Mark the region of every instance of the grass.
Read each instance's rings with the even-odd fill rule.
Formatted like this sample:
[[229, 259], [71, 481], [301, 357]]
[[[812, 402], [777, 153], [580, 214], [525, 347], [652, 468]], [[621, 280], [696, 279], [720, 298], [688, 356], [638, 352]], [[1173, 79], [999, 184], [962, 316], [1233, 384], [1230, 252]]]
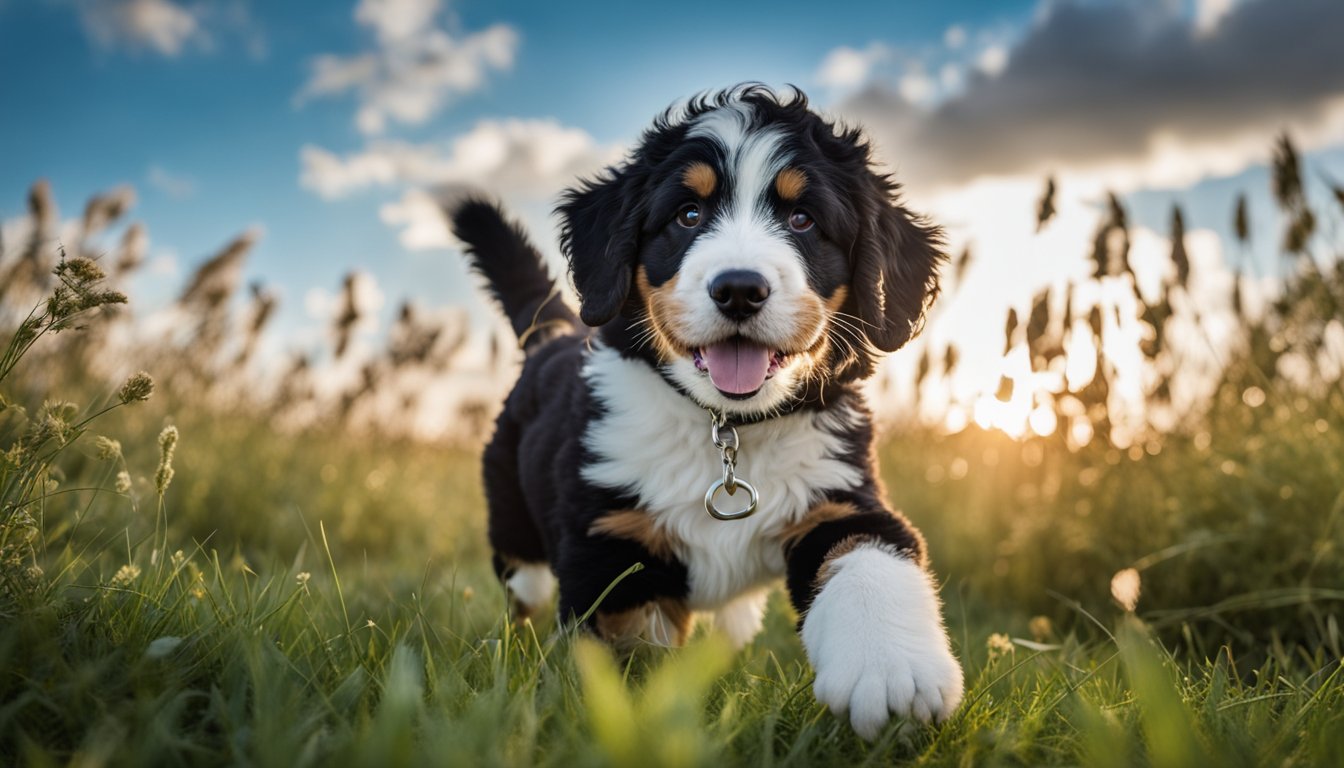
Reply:
[[[866, 745], [816, 702], [787, 601], [776, 594], [762, 637], [735, 656], [709, 635], [678, 651], [642, 650], [624, 661], [548, 625], [510, 625], [487, 561], [474, 453], [383, 439], [355, 442], [322, 433], [283, 434], [246, 413], [229, 419], [158, 398], [108, 414], [98, 426], [124, 443], [135, 488], [126, 496], [104, 489], [118, 463], [97, 460], [89, 434], [66, 447], [66, 481], [34, 499], [36, 561], [46, 570], [40, 591], [8, 601], [0, 637], [0, 754], [5, 763], [330, 765], [335, 764], [767, 765], [872, 764], [903, 760], [934, 764], [1339, 764], [1344, 758], [1344, 675], [1340, 674], [1339, 456], [1344, 425], [1337, 399], [1250, 415], [1264, 443], [1252, 451], [1230, 423], [1213, 440], [1169, 437], [1158, 454], [1116, 458], [1110, 449], [1074, 453], [973, 431], [950, 437], [914, 433], [893, 436], [883, 453], [889, 488], [930, 538], [948, 606], [949, 624], [970, 683], [965, 706], [943, 728], [891, 728], [876, 744]], [[158, 460], [153, 437], [168, 420], [180, 427], [174, 477], [160, 506], [152, 481]], [[1144, 576], [1139, 613], [1127, 614], [1106, 597], [1111, 572], [1137, 563]], [[1300, 432], [1328, 416], [1327, 429], [1308, 442]], [[929, 471], [965, 463], [965, 474]], [[1284, 485], [1297, 489], [1288, 505], [1279, 496]]]

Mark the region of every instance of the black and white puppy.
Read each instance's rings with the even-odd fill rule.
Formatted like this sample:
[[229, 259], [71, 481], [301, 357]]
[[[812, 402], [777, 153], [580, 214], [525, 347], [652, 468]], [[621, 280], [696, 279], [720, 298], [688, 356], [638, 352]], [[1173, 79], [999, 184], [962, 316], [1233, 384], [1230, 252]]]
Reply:
[[[816, 673], [814, 693], [866, 738], [874, 738], [892, 714], [928, 721], [949, 717], [963, 696], [963, 674], [950, 648], [921, 536], [887, 501], [875, 467], [871, 417], [857, 383], [871, 374], [881, 353], [896, 351], [918, 332], [937, 289], [941, 233], [900, 205], [893, 181], [873, 171], [869, 148], [857, 130], [842, 128], [810, 111], [802, 94], [747, 85], [697, 99], [658, 118], [626, 161], [566, 193], [560, 206], [563, 248], [581, 304], [577, 317], [566, 307], [535, 248], [491, 203], [470, 200], [449, 210], [454, 230], [518, 333], [527, 358], [483, 458], [494, 564], [521, 615], [544, 608], [558, 583], [561, 620], [581, 618], [631, 564], [645, 566], [616, 585], [587, 620], [590, 629], [612, 642], [681, 643], [699, 612], [740, 647], [759, 632], [769, 588], [783, 576], [800, 617], [801, 638]], [[734, 475], [760, 492], [756, 514], [727, 522], [707, 514], [706, 490], [724, 478], [723, 453], [710, 439], [714, 419], [739, 436]], [[714, 495], [715, 509], [744, 507], [748, 493]]]

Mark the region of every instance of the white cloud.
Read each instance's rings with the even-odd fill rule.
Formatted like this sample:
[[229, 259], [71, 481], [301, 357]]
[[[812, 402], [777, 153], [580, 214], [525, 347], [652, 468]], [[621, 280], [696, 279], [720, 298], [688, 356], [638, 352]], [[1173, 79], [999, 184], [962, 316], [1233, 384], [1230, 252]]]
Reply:
[[936, 93], [936, 85], [922, 70], [912, 69], [900, 78], [898, 85], [898, 89], [903, 98], [912, 104], [923, 105], [928, 103]]
[[433, 196], [421, 189], [412, 189], [407, 191], [399, 201], [384, 204], [379, 211], [380, 220], [394, 228], [400, 227], [399, 243], [408, 250], [424, 250], [449, 247], [453, 242], [440, 203]]
[[599, 145], [587, 132], [549, 120], [501, 120], [483, 120], [448, 146], [394, 142], [375, 142], [359, 153], [341, 156], [310, 144], [301, 148], [301, 185], [330, 200], [370, 187], [474, 185], [502, 195], [535, 198], [549, 196], [579, 175], [592, 172], [621, 158], [620, 148]]
[[440, 9], [440, 0], [365, 0], [356, 7], [355, 17], [358, 22], [374, 29], [380, 42], [385, 44], [394, 43], [414, 36], [422, 30], [430, 26], [434, 17]]
[[1232, 9], [1237, 0], [1195, 0], [1194, 16], [1196, 33], [1201, 36], [1206, 36], [1214, 32], [1222, 20]]
[[170, 57], [178, 56], [191, 43], [201, 44], [206, 40], [197, 10], [189, 9], [170, 0], [87, 0], [80, 5], [81, 20], [87, 34], [96, 42], [106, 48], [146, 49]]
[[817, 83], [823, 87], [839, 90], [847, 90], [856, 88], [868, 81], [875, 67], [887, 59], [890, 55], [889, 49], [880, 43], [872, 43], [861, 51], [847, 46], [838, 47], [827, 54], [814, 77]]
[[401, 229], [400, 241], [409, 251], [441, 247], [450, 243], [438, 200], [447, 191], [471, 188], [501, 197], [514, 205], [551, 201], [557, 192], [580, 176], [589, 175], [621, 159], [622, 148], [600, 145], [587, 132], [549, 120], [484, 120], [448, 145], [376, 142], [357, 153], [341, 156], [310, 144], [301, 149], [301, 185], [326, 199], [336, 199], [371, 188], [401, 188], [401, 199], [381, 206], [379, 216], [384, 223]]
[[1006, 47], [995, 44], [987, 47], [977, 56], [976, 65], [979, 70], [992, 77], [999, 75], [1007, 65], [1009, 55]]
[[944, 42], [947, 48], [954, 50], [960, 49], [967, 42], [967, 33], [965, 29], [962, 25], [957, 24], [948, 27], [944, 34]]
[[158, 165], [154, 165], [149, 168], [146, 177], [147, 183], [153, 188], [175, 199], [185, 199], [194, 195], [196, 190], [196, 182], [188, 176], [173, 173]]
[[375, 135], [383, 133], [391, 121], [414, 125], [423, 124], [457, 97], [481, 89], [489, 72], [511, 69], [519, 40], [516, 30], [506, 24], [496, 24], [478, 32], [457, 36], [450, 35], [435, 23], [441, 9], [440, 0], [362, 0], [355, 10], [356, 21], [373, 32], [377, 43], [373, 50], [349, 56], [326, 54], [313, 59], [311, 77], [297, 96], [299, 104], [311, 98], [355, 92], [359, 102], [355, 123], [364, 134]]

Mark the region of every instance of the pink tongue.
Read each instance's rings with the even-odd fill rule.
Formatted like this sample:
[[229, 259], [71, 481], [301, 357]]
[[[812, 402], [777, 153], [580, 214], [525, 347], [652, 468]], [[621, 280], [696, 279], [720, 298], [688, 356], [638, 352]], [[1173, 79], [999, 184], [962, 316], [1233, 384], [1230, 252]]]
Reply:
[[702, 356], [714, 386], [721, 391], [732, 394], [748, 394], [760, 389], [764, 382], [769, 368], [771, 353], [766, 347], [741, 339], [732, 339], [703, 348]]

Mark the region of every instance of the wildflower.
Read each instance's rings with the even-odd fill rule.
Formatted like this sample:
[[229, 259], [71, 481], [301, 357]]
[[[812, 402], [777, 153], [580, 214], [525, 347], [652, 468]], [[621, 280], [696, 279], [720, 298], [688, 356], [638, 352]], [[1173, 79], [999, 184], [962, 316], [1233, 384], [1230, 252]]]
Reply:
[[1052, 622], [1049, 617], [1042, 615], [1038, 615], [1031, 618], [1028, 625], [1030, 634], [1038, 642], [1043, 642], [1049, 639], [1053, 634], [1054, 629]]
[[172, 462], [179, 435], [176, 426], [168, 426], [161, 433], [159, 437], [159, 444], [161, 452], [160, 460], [155, 477], [155, 483], [158, 494], [163, 496], [172, 480], [174, 473]]
[[76, 257], [63, 260], [56, 269], [56, 273], [63, 277], [68, 277], [72, 282], [90, 284], [103, 280], [106, 276], [103, 270], [92, 259], [85, 257]]
[[206, 595], [206, 591], [204, 587], [204, 574], [194, 562], [188, 561], [186, 565], [188, 570], [191, 586], [188, 591], [191, 597], [198, 600], [203, 599]]
[[186, 556], [182, 550], [176, 550], [171, 557], [171, 564], [174, 570], [175, 571], [180, 570], [186, 562]]
[[4, 524], [3, 528], [6, 538], [19, 545], [25, 545], [30, 544], [38, 537], [39, 531], [36, 521], [27, 510], [21, 510], [13, 514]]
[[989, 660], [993, 661], [1013, 653], [1015, 648], [1009, 636], [1001, 633], [993, 633], [988, 638], [986, 643], [989, 654]]
[[1110, 587], [1112, 596], [1125, 610], [1130, 612], [1134, 611], [1141, 592], [1141, 578], [1139, 572], [1133, 568], [1125, 568], [1115, 574], [1112, 578]]
[[74, 435], [74, 430], [70, 422], [78, 412], [78, 408], [72, 403], [57, 401], [48, 401], [43, 404], [38, 416], [30, 426], [20, 442], [30, 448], [35, 448], [50, 440], [55, 440], [58, 445], [65, 445]]
[[306, 572], [301, 572], [296, 575], [296, 583], [306, 594], [308, 591], [308, 585], [311, 578], [311, 573], [304, 571]]
[[122, 455], [121, 444], [117, 440], [101, 435], [95, 438], [96, 455], [99, 460], [113, 460], [120, 459]]
[[115, 587], [120, 586], [127, 586], [140, 576], [141, 572], [140, 568], [134, 564], [127, 564], [122, 566], [116, 573], [111, 581], [111, 585]]
[[466, 586], [462, 591], [462, 597], [464, 602], [469, 602], [473, 599], [474, 595], [474, 589], [470, 586]]
[[124, 404], [148, 400], [152, 394], [154, 386], [153, 378], [146, 372], [141, 371], [129, 377], [119, 391], [119, 399]]
[[126, 494], [130, 492], [132, 484], [128, 471], [122, 470], [116, 476], [114, 487], [117, 493]]

